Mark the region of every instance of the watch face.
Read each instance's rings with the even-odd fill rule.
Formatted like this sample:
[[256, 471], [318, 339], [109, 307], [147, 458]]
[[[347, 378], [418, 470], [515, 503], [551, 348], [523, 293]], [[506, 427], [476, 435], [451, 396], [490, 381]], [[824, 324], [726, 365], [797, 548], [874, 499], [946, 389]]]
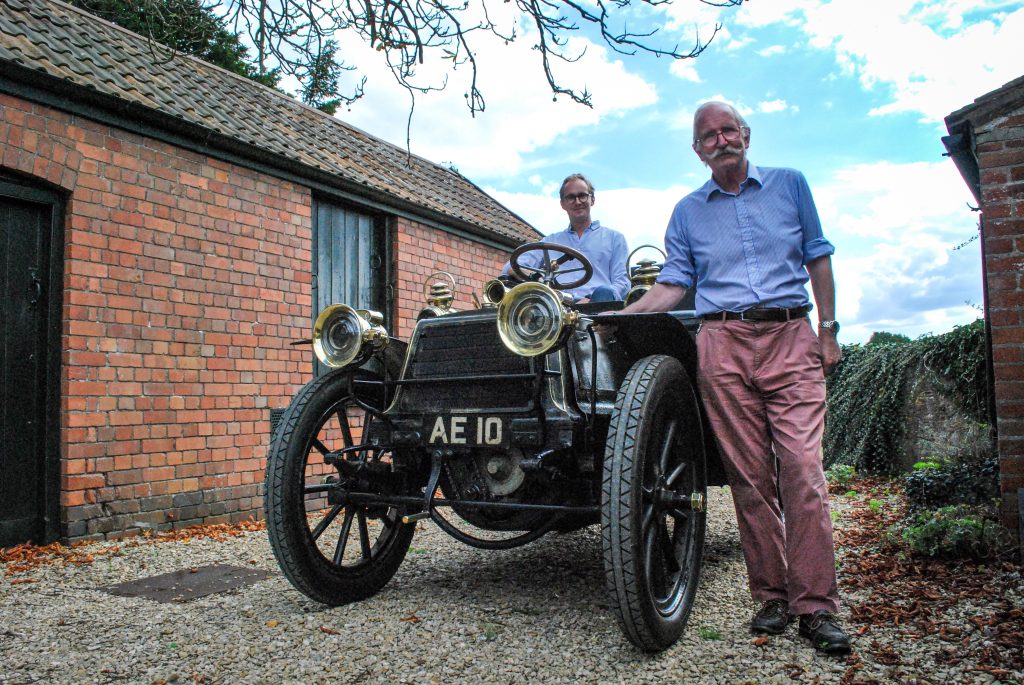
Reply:
[[837, 333], [839, 332], [840, 326], [838, 321], [831, 320], [829, 321], [823, 321], [819, 323], [819, 327], [827, 330], [831, 330]]

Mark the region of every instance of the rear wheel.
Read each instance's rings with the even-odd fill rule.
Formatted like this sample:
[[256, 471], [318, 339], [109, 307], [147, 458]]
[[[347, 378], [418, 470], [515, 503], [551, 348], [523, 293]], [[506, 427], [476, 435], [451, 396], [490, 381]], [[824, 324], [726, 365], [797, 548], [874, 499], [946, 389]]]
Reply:
[[601, 517], [603, 555], [607, 589], [611, 605], [627, 638], [642, 651], [660, 651], [672, 645], [681, 635], [693, 605], [701, 570], [706, 521], [704, 510], [707, 483], [699, 403], [692, 384], [678, 360], [658, 354], [636, 361], [621, 385], [611, 419], [604, 462]]
[[346, 473], [358, 473], [359, 489], [385, 494], [388, 468], [387, 456], [373, 450], [358, 448], [376, 410], [384, 407], [384, 387], [378, 376], [367, 372], [342, 369], [310, 382], [296, 395], [276, 430], [267, 456], [265, 510], [270, 544], [283, 573], [297, 589], [320, 603], [335, 605], [364, 599], [376, 593], [388, 582], [402, 562], [413, 537], [416, 523], [404, 524], [398, 507], [367, 503], [342, 505], [328, 501], [328, 491], [345, 476], [336, 464], [344, 460]]

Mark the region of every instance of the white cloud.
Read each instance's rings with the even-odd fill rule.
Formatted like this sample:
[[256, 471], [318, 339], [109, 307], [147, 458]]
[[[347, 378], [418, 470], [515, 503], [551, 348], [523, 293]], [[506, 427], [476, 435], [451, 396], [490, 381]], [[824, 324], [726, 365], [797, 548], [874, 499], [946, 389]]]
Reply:
[[978, 312], [968, 303], [980, 303], [982, 283], [980, 249], [976, 241], [958, 251], [953, 248], [977, 233], [977, 217], [966, 207], [972, 196], [951, 162], [896, 164], [886, 162], [856, 165], [838, 170], [827, 182], [810, 182], [827, 237], [837, 246], [833, 260], [837, 286], [837, 315], [844, 324], [844, 341], [865, 341], [874, 330], [899, 330], [913, 337], [927, 332], [940, 332], [977, 318]]
[[754, 38], [748, 35], [741, 38], [734, 38], [723, 42], [723, 46], [726, 51], [735, 52], [744, 49], [754, 42]]
[[[607, 119], [620, 117], [631, 110], [653, 104], [658, 99], [654, 86], [627, 70], [622, 60], [602, 46], [579, 39], [570, 40], [569, 52], [586, 54], [577, 62], [558, 65], [557, 77], [565, 84], [593, 93], [593, 109], [571, 102], [568, 97], [553, 97], [543, 76], [537, 52], [531, 49], [532, 41], [527, 32], [509, 46], [494, 40], [478, 42], [475, 57], [479, 70], [478, 82], [486, 100], [486, 111], [471, 119], [465, 105], [468, 71], [465, 65], [450, 74], [447, 89], [418, 98], [413, 116], [411, 138], [413, 152], [430, 160], [452, 162], [464, 175], [476, 179], [520, 174], [547, 164], [546, 160], [536, 159], [529, 163], [523, 157], [580, 127], [592, 127]], [[379, 54], [364, 45], [347, 46], [346, 59], [359, 65], [370, 78], [364, 98], [337, 115], [345, 121], [383, 139], [403, 145], [411, 98], [385, 70]], [[419, 74], [425, 82], [442, 83], [444, 76], [439, 65], [426, 64]], [[575, 152], [577, 161], [584, 161], [594, 148], [580, 147]]]
[[797, 27], [806, 35], [811, 47], [832, 52], [842, 72], [856, 76], [866, 90], [886, 89], [878, 92], [891, 93], [889, 102], [871, 111], [875, 116], [914, 111], [928, 121], [938, 122], [947, 114], [967, 104], [981, 94], [998, 87], [1020, 75], [1021, 40], [1024, 35], [1024, 7], [1007, 1], [961, 0], [929, 4], [911, 0], [895, 0], [873, 4], [868, 12], [862, 0], [782, 0], [778, 2], [745, 4], [731, 19], [736, 25], [754, 29], [776, 24]]
[[697, 63], [692, 59], [682, 59], [678, 60], [673, 60], [669, 68], [669, 72], [673, 75], [685, 81], [696, 83], [701, 83], [702, 81], [697, 69]]
[[775, 55], [784, 54], [786, 50], [785, 46], [781, 45], [773, 45], [766, 48], [757, 51], [757, 54], [762, 57], [770, 57]]
[[799, 111], [798, 107], [794, 105], [791, 105], [783, 99], [775, 99], [773, 100], [759, 102], [757, 106], [757, 111], [764, 113], [775, 113], [789, 110], [795, 113]]

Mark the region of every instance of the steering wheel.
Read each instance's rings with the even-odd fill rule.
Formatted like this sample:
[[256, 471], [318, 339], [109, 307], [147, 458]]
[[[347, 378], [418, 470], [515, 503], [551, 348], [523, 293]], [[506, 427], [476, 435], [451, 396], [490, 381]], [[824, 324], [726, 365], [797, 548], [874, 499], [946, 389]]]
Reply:
[[[576, 288], [589, 281], [593, 274], [593, 266], [586, 256], [572, 248], [555, 243], [535, 242], [522, 245], [513, 252], [510, 259], [510, 270], [519, 280], [532, 281], [539, 275], [542, 282], [556, 290], [568, 290]], [[525, 254], [538, 251], [543, 253], [543, 269], [521, 264], [519, 260]], [[558, 282], [555, 277], [582, 272], [582, 276], [570, 282]], [[562, 270], [558, 267], [574, 258], [581, 265]], [[552, 260], [551, 253], [561, 255]]]

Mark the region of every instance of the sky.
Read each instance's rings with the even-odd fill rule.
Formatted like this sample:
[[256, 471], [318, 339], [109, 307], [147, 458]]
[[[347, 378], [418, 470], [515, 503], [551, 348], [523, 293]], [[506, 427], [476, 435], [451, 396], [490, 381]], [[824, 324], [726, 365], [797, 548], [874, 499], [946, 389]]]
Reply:
[[[447, 75], [447, 88], [417, 98], [409, 134], [411, 152], [456, 170], [545, 234], [566, 228], [566, 217], [558, 202], [558, 185], [568, 173], [584, 172], [597, 186], [593, 218], [624, 233], [632, 249], [645, 245], [663, 246], [664, 231], [674, 204], [710, 176], [690, 147], [693, 111], [704, 100], [726, 100], [740, 109], [751, 127], [749, 158], [755, 165], [799, 168], [809, 180], [827, 238], [837, 247], [833, 260], [842, 343], [864, 343], [875, 330], [909, 335], [939, 334], [981, 317], [982, 283], [978, 220], [972, 195], [950, 159], [943, 156], [944, 117], [1024, 73], [1024, 3], [993, 0], [885, 0], [749, 0], [739, 7], [717, 8], [696, 0], [675, 0], [671, 3], [627, 10], [630, 29], [657, 26], [656, 41], [688, 51], [696, 36], [715, 38], [699, 57], [680, 61], [615, 53], [582, 30], [569, 43], [582, 58], [558, 67], [557, 76], [567, 84], [593, 93], [592, 109], [552, 95], [543, 76], [530, 28], [520, 23], [514, 43], [479, 41], [473, 46], [487, 110], [471, 118], [465, 103], [465, 67]], [[410, 98], [383, 69], [377, 52], [342, 41], [343, 54], [368, 77], [365, 96], [337, 116], [372, 135], [405, 147]], [[417, 76], [436, 83], [444, 74], [428, 62]]]

